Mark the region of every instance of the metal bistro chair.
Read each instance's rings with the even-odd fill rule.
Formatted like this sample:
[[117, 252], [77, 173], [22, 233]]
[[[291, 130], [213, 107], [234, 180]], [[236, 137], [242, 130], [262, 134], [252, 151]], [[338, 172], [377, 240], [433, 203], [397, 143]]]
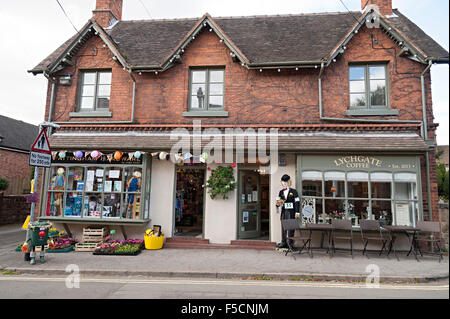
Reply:
[[387, 251], [387, 244], [390, 240], [384, 236], [382, 232], [380, 224], [378, 220], [366, 220], [362, 219], [364, 220], [360, 220], [360, 228], [362, 239], [364, 243], [363, 255], [366, 255], [367, 258], [369, 258], [368, 254], [366, 253], [366, 249], [369, 241], [376, 241], [381, 243], [382, 247], [379, 253], [380, 257], [386, 247]]
[[[299, 219], [285, 219], [281, 220], [283, 228], [283, 231], [294, 231], [294, 236], [287, 236], [286, 241], [288, 245], [288, 249], [285, 254], [285, 256], [290, 252], [292, 253], [296, 251], [297, 246], [296, 245], [296, 241], [300, 241], [304, 242], [298, 253], [301, 254], [304, 248], [308, 246], [308, 250], [311, 258], [312, 258], [311, 243], [311, 231], [308, 236], [303, 235], [304, 230], [300, 229]], [[300, 236], [296, 236], [295, 233], [296, 230], [298, 230]]]
[[[424, 221], [418, 221], [417, 224], [418, 231], [417, 233], [417, 237], [414, 239], [420, 254], [423, 258], [423, 254], [420, 248], [420, 242], [426, 242], [431, 243], [431, 248], [433, 249], [435, 243], [439, 252], [433, 253], [432, 251], [427, 253], [433, 255], [439, 255], [439, 263], [443, 259], [443, 255], [441, 247], [442, 240], [441, 231], [441, 227], [440, 222]], [[439, 233], [439, 238], [434, 238], [434, 233]], [[410, 251], [408, 254], [412, 252]]]
[[353, 260], [353, 233], [352, 224], [351, 220], [345, 220], [333, 219], [332, 222], [332, 232], [331, 236], [332, 248], [332, 252], [331, 257], [336, 252], [335, 245], [335, 239], [344, 240], [345, 240], [349, 241], [350, 245], [350, 250], [352, 258]]

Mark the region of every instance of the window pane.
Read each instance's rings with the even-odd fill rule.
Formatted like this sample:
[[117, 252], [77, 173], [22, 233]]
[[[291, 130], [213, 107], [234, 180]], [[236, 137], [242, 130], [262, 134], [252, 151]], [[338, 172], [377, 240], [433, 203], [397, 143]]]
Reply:
[[412, 173], [395, 173], [394, 176], [395, 181], [412, 182], [416, 182], [416, 174]]
[[366, 106], [366, 98], [365, 94], [350, 94], [350, 106], [355, 107], [359, 107]]
[[101, 167], [89, 167], [86, 174], [85, 191], [89, 192], [98, 191], [100, 192], [104, 190], [103, 189], [104, 169]]
[[222, 70], [217, 70], [213, 71], [210, 71], [210, 77], [209, 82], [223, 82], [224, 78], [224, 71]]
[[102, 218], [120, 217], [120, 205], [121, 195], [112, 193], [110, 194], [105, 194], [104, 199], [104, 205], [102, 209]]
[[223, 84], [210, 84], [209, 89], [209, 94], [212, 95], [223, 95]]
[[358, 198], [368, 198], [368, 173], [360, 172], [351, 172], [347, 174], [347, 178], [348, 196], [350, 199], [351, 197]]
[[361, 66], [362, 67], [350, 67], [349, 70], [349, 79], [352, 80], [364, 80], [365, 78], [365, 68]]
[[51, 168], [51, 178], [49, 190], [56, 190], [63, 191], [65, 187], [65, 183], [66, 169], [63, 167], [58, 166], [57, 168], [56, 166]]
[[123, 194], [123, 204], [121, 212], [121, 216], [122, 218], [131, 219], [135, 219], [140, 218], [141, 196], [138, 194], [129, 193], [131, 194]]
[[93, 85], [84, 85], [82, 88], [82, 96], [91, 96], [91, 97], [95, 95], [95, 86]]
[[369, 66], [369, 71], [370, 79], [385, 79], [385, 67], [383, 66], [371, 66], [370, 68]]
[[92, 97], [82, 97], [81, 100], [80, 108], [83, 109], [93, 109], [94, 107], [94, 98]]
[[98, 96], [99, 96], [106, 97], [104, 96], [109, 97], [110, 95], [110, 85], [99, 85], [98, 90]]
[[372, 201], [372, 214], [376, 220], [379, 220], [381, 226], [392, 225], [392, 206], [391, 201]]
[[48, 195], [48, 200], [47, 198], [48, 204], [46, 214], [46, 216], [62, 216], [63, 208], [63, 192], [49, 192]]
[[83, 215], [86, 217], [100, 218], [101, 214], [102, 204], [101, 194], [85, 194], [84, 198], [83, 207]]
[[81, 216], [82, 202], [82, 194], [81, 192], [77, 193], [75, 192], [73, 193], [67, 193], [66, 198], [66, 202], [64, 210], [64, 216]]
[[341, 172], [325, 172], [324, 175], [325, 183], [324, 188], [325, 186], [325, 196], [328, 197], [345, 197], [345, 173]]
[[400, 182], [396, 182], [395, 185], [395, 198], [399, 200], [417, 200], [417, 194], [416, 183]]
[[375, 172], [373, 173], [371, 173], [370, 176], [371, 181], [386, 182], [391, 182], [392, 180], [392, 175], [391, 173]]
[[80, 191], [80, 192], [84, 190], [84, 168], [82, 167], [70, 167], [72, 168], [68, 168], [68, 180], [66, 189], [70, 191]]
[[99, 84], [111, 84], [111, 72], [102, 72], [100, 73], [99, 74]]
[[205, 96], [206, 94], [206, 85], [204, 84], [192, 84], [191, 87], [191, 95], [196, 96]]
[[386, 101], [385, 80], [371, 80], [370, 83], [370, 99], [371, 105], [382, 105], [382, 106], [386, 105]]
[[84, 73], [83, 76], [83, 84], [96, 84], [96, 75], [95, 71], [94, 73], [88, 72], [90, 73]]
[[110, 100], [110, 98], [108, 97], [99, 97], [98, 99], [97, 108], [109, 108]]
[[369, 204], [369, 200], [348, 200], [348, 208], [349, 218], [354, 217], [358, 218], [358, 224], [360, 219], [368, 219]]
[[321, 172], [313, 171], [303, 171], [302, 174], [302, 194], [306, 196], [318, 196], [318, 197], [322, 196], [322, 174]]
[[206, 71], [192, 71], [192, 83], [205, 83], [206, 81]]
[[350, 92], [353, 93], [364, 93], [365, 91], [365, 81], [350, 81]]
[[222, 108], [223, 106], [223, 96], [210, 96], [209, 99], [209, 108]]
[[325, 213], [329, 215], [329, 217], [337, 213], [344, 213], [345, 215], [345, 200], [339, 199], [326, 199], [325, 202]]
[[128, 167], [124, 169], [125, 181], [125, 190], [128, 192], [140, 192], [141, 188], [141, 183], [142, 171], [140, 168]]
[[387, 199], [387, 198], [391, 199], [391, 183], [389, 182], [371, 182], [371, 197], [374, 198], [383, 198]]
[[106, 169], [104, 192], [121, 192], [122, 190], [122, 169], [119, 167], [110, 167]]

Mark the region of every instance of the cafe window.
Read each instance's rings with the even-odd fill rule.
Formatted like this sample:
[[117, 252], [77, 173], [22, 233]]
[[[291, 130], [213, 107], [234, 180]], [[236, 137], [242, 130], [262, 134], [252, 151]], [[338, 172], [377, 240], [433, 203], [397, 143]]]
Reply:
[[71, 218], [75, 217], [89, 219], [123, 219], [128, 220], [148, 218], [149, 200], [147, 197], [145, 208], [141, 202], [144, 194], [148, 197], [150, 189], [150, 171], [148, 167], [144, 178], [143, 165], [125, 165], [89, 164], [85, 165], [62, 164], [51, 166], [50, 172], [47, 196], [47, 208], [44, 215], [49, 216]]
[[383, 64], [369, 64], [367, 65], [351, 65], [349, 68], [349, 82], [350, 104], [350, 109], [380, 109], [388, 107], [387, 76], [387, 67]]
[[80, 87], [78, 109], [80, 112], [99, 111], [108, 111], [110, 104], [111, 82], [112, 75], [111, 71], [82, 71], [80, 74]]
[[417, 173], [367, 172], [352, 171], [348, 172], [303, 170], [301, 174], [302, 193], [301, 191], [302, 202], [314, 203], [316, 222], [326, 222], [337, 216], [352, 220], [353, 226], [358, 226], [361, 219], [370, 219], [379, 220], [381, 225], [415, 225], [419, 211], [418, 206]]

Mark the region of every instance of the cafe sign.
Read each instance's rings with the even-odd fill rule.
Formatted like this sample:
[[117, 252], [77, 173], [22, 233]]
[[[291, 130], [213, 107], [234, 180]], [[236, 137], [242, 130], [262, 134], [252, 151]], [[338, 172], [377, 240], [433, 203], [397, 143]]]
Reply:
[[365, 169], [376, 167], [382, 167], [383, 163], [383, 161], [382, 160], [375, 157], [367, 156], [344, 156], [334, 160], [334, 163], [336, 167], [341, 167], [343, 166], [347, 168], [367, 168]]

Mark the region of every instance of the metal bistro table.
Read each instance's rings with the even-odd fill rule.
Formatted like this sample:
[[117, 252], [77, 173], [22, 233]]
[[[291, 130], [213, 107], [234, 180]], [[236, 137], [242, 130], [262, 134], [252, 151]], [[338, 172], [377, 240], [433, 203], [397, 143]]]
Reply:
[[[333, 230], [333, 226], [330, 224], [318, 224], [309, 223], [305, 224], [305, 229], [310, 231], [310, 237], [312, 242], [312, 232], [315, 231], [320, 231], [322, 232], [321, 239], [320, 249], [323, 249], [324, 236], [326, 234], [328, 238], [327, 253], [331, 252], [330, 251], [331, 244], [331, 231]], [[313, 249], [311, 246], [311, 250]]]
[[419, 229], [415, 227], [411, 226], [383, 226], [383, 228], [388, 230], [389, 231], [391, 235], [391, 239], [389, 248], [387, 256], [389, 256], [389, 255], [393, 248], [397, 260], [399, 260], [399, 256], [398, 258], [395, 248], [396, 234], [405, 234], [408, 239], [410, 243], [410, 249], [407, 255], [408, 256], [413, 252], [417, 261], [419, 261], [418, 256], [417, 249], [416, 234]]

